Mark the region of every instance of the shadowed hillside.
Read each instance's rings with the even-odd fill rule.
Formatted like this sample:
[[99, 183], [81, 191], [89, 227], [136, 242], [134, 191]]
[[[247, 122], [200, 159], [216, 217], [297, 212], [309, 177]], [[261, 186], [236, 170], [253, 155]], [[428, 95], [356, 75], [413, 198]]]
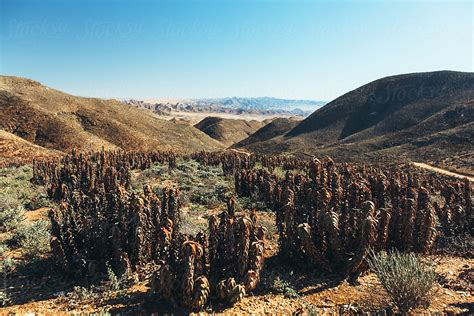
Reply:
[[0, 167], [7, 166], [11, 163], [20, 165], [32, 162], [33, 157], [40, 158], [60, 157], [62, 153], [58, 151], [44, 148], [45, 147], [38, 146], [23, 139], [17, 136], [0, 129]]
[[382, 78], [349, 92], [316, 111], [284, 136], [276, 137], [262, 143], [255, 150], [266, 152], [275, 152], [280, 151], [292, 153], [323, 155], [328, 154], [345, 160], [395, 158], [417, 159], [434, 161], [449, 155], [461, 155], [473, 150], [474, 92], [474, 73], [467, 73], [447, 71], [408, 74]]
[[195, 125], [194, 126], [198, 129], [227, 146], [230, 146], [246, 138], [255, 132], [260, 128], [266, 124], [261, 121], [252, 120], [252, 121], [232, 119], [226, 119], [218, 117], [207, 117]]
[[21, 78], [0, 76], [0, 128], [39, 146], [62, 151], [69, 151], [75, 147], [81, 150], [98, 150], [102, 147], [109, 149], [124, 149], [128, 150], [141, 149], [150, 150], [155, 149], [164, 150], [173, 149], [178, 151], [213, 150], [220, 150], [223, 146], [203, 133], [193, 127], [154, 118], [142, 110], [131, 108], [118, 101], [78, 97], [66, 94], [57, 90], [52, 89], [32, 80]]
[[237, 143], [232, 147], [239, 148], [245, 148], [251, 150], [258, 148], [259, 143], [271, 139], [275, 137], [280, 136], [286, 133], [296, 126], [297, 126], [300, 121], [295, 119], [289, 118], [276, 118], [261, 128], [253, 134]]

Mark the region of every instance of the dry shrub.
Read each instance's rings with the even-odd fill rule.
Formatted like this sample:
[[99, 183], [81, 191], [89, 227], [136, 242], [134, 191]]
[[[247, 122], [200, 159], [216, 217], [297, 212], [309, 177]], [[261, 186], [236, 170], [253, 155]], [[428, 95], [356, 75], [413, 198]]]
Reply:
[[420, 258], [413, 253], [403, 253], [396, 251], [382, 252], [378, 254], [373, 254], [369, 260], [369, 266], [376, 274], [380, 282], [393, 302], [402, 314], [406, 314], [412, 309], [421, 306], [425, 306], [429, 304], [431, 297], [432, 289], [436, 283], [436, 275], [433, 269], [424, 264]]

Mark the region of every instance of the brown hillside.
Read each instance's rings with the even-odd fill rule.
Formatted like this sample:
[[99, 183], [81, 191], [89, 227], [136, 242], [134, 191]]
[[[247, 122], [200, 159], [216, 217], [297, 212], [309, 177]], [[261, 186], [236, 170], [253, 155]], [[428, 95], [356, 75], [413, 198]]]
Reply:
[[230, 146], [246, 138], [255, 132], [265, 124], [263, 122], [254, 120], [250, 121], [237, 119], [228, 119], [217, 117], [206, 117], [194, 126], [198, 129], [227, 146]]
[[163, 150], [174, 149], [178, 151], [213, 150], [223, 149], [222, 145], [193, 127], [154, 118], [143, 111], [127, 106], [120, 102], [113, 100], [105, 100], [90, 98], [76, 97], [42, 85], [32, 80], [14, 77], [0, 76], [0, 128], [1, 128], [37, 145], [62, 151], [69, 151], [75, 147], [81, 150], [99, 150], [102, 146], [108, 149], [122, 148], [127, 150], [138, 149], [153, 150]]
[[270, 139], [283, 135], [289, 131], [297, 125], [301, 121], [296, 119], [290, 118], [277, 118], [270, 121], [270, 122], [248, 137], [235, 144], [233, 147], [236, 148], [245, 148], [252, 151], [258, 148], [260, 142], [263, 142]]
[[316, 155], [331, 155], [343, 160], [378, 159], [397, 159], [404, 158], [414, 160], [436, 161], [449, 156], [463, 155], [474, 150], [473, 122], [474, 118], [474, 73], [467, 73], [447, 71], [426, 73], [418, 73], [388, 77], [377, 80], [345, 94], [315, 112], [285, 135], [273, 138], [260, 144], [256, 150], [267, 152], [280, 151], [294, 153]]
[[64, 153], [57, 151], [44, 148], [31, 143], [17, 136], [0, 129], [0, 167], [11, 165], [20, 165], [32, 163], [32, 159], [35, 157], [44, 158], [59, 157]]

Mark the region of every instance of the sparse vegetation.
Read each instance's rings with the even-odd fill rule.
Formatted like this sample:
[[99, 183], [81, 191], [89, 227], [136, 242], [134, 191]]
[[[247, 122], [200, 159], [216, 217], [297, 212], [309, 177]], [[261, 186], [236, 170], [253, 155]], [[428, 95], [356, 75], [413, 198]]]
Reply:
[[0, 230], [1, 236], [0, 253], [0, 257], [2, 257], [1, 270], [5, 273], [12, 271], [16, 264], [10, 253], [14, 249], [19, 249], [24, 257], [29, 260], [34, 260], [39, 259], [48, 253], [50, 236], [49, 229], [49, 221], [41, 220], [30, 222], [26, 216], [30, 210], [47, 205], [54, 205], [46, 196], [44, 187], [33, 184], [30, 181], [32, 177], [32, 170], [31, 166], [23, 166], [21, 167], [13, 167], [0, 169], [0, 184], [3, 188], [0, 192]]
[[[148, 286], [147, 301], [162, 300], [188, 311], [213, 310], [218, 304], [231, 305], [256, 291], [279, 293], [299, 306], [300, 310], [312, 314], [318, 312], [318, 308], [306, 300], [306, 293], [295, 282], [307, 277], [309, 268], [315, 267], [319, 272], [316, 278], [330, 278], [320, 281], [328, 287], [332, 278], [339, 280], [348, 279], [350, 285], [370, 266], [366, 260], [371, 248], [381, 251], [393, 248], [406, 252], [428, 253], [440, 243], [435, 242], [437, 237], [455, 236], [469, 227], [463, 222], [469, 209], [470, 192], [462, 181], [455, 183], [415, 173], [411, 170], [370, 168], [356, 164], [350, 165], [336, 164], [331, 159], [307, 161], [290, 156], [259, 156], [236, 153], [196, 153], [187, 157], [168, 152], [102, 152], [86, 154], [75, 153], [56, 163], [35, 161], [33, 182], [45, 186], [48, 198], [61, 204], [50, 212], [51, 229], [49, 223], [38, 219], [30, 223], [21, 217], [22, 212], [5, 213], [3, 222], [11, 223], [9, 247], [18, 247], [25, 258], [37, 262], [50, 250], [56, 269], [73, 279], [85, 278], [91, 281], [62, 296], [63, 301], [70, 300], [72, 308], [99, 301], [125, 300], [129, 297], [130, 285]], [[297, 264], [303, 268], [297, 277], [287, 277], [284, 272], [274, 279], [268, 278], [259, 288], [261, 271], [271, 276], [275, 266], [263, 267], [265, 257], [275, 255], [271, 264]], [[45, 197], [38, 186], [22, 176], [11, 178], [36, 193], [15, 196], [2, 204], [21, 208], [32, 199], [24, 196]], [[8, 246], [0, 249], [7, 256], [3, 270], [17, 272], [21, 269], [8, 267]]]
[[0, 307], [4, 307], [8, 306], [11, 301], [11, 300], [7, 292], [3, 291], [0, 291]]
[[432, 290], [436, 283], [436, 274], [433, 269], [423, 262], [419, 257], [412, 253], [401, 253], [397, 251], [392, 251], [388, 252], [382, 252], [378, 254], [373, 254], [369, 260], [369, 264], [371, 268], [376, 274], [380, 282], [392, 301], [402, 314], [406, 314], [414, 308], [427, 305], [432, 297]]
[[[122, 148], [128, 150], [163, 148], [168, 150], [174, 148], [183, 152], [188, 152], [200, 150], [217, 150], [224, 149], [223, 145], [188, 124], [176, 124], [166, 120], [158, 119], [141, 110], [126, 106], [121, 101], [78, 97], [67, 94], [54, 89], [49, 89], [37, 82], [23, 78], [0, 76], [0, 83], [1, 90], [0, 99], [1, 110], [0, 115], [0, 129], [7, 133], [20, 136], [24, 139], [41, 146], [45, 144], [50, 148], [54, 148], [64, 152], [69, 152], [75, 148], [83, 151], [94, 150], [99, 151], [105, 145], [106, 149]], [[59, 156], [64, 153], [51, 150], [51, 155]], [[33, 157], [26, 157], [30, 164]], [[6, 161], [15, 161], [15, 156]]]
[[300, 296], [297, 291], [293, 288], [289, 282], [287, 281], [282, 280], [278, 275], [273, 281], [271, 285], [271, 289], [276, 293], [284, 295], [285, 297], [292, 298], [299, 298]]
[[132, 186], [136, 191], [142, 186], [147, 184], [156, 185], [160, 188], [168, 186], [180, 187], [181, 201], [184, 207], [188, 204], [200, 205], [209, 208], [214, 208], [224, 204], [228, 194], [233, 191], [232, 181], [224, 176], [221, 169], [217, 166], [213, 166], [205, 167], [193, 160], [182, 160], [177, 163], [176, 169], [170, 169], [166, 166], [162, 164], [156, 164], [141, 173], [133, 181]]
[[15, 266], [15, 260], [12, 258], [8, 256], [3, 256], [2, 254], [2, 260], [0, 264], [0, 273], [4, 275], [10, 272]]
[[31, 166], [24, 166], [20, 167], [13, 167], [0, 169], [0, 185], [2, 189], [0, 192], [0, 233], [6, 233], [13, 234], [14, 241], [19, 242], [21, 241], [27, 254], [36, 255], [41, 253], [49, 247], [49, 235], [46, 234], [44, 228], [46, 222], [39, 224], [33, 224], [34, 226], [30, 228], [30, 223], [27, 222], [25, 216], [27, 210], [32, 210], [40, 207], [53, 205], [46, 196], [44, 187], [32, 184], [30, 180], [32, 177], [32, 170]]
[[33, 171], [31, 166], [25, 165], [27, 166], [4, 168], [0, 170], [0, 186], [2, 189], [0, 192], [0, 209], [9, 209], [23, 207], [30, 210], [45, 206], [49, 206], [50, 203], [45, 193], [44, 187], [35, 185], [30, 182], [33, 175]]
[[37, 259], [39, 258], [50, 250], [50, 237], [49, 222], [44, 220], [38, 220], [31, 223], [24, 223], [19, 226], [14, 235], [12, 239], [21, 249], [27, 259]]
[[[24, 210], [22, 206], [12, 207], [2, 207], [1, 206], [0, 213], [0, 232], [9, 232], [18, 228], [20, 224], [24, 221], [25, 217], [24, 216]], [[4, 205], [7, 203], [0, 201], [0, 204]]]

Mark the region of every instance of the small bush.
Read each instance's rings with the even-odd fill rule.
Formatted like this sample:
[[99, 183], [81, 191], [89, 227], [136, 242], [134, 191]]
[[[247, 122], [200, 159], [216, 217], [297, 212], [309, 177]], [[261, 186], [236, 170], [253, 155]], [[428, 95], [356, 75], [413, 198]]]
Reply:
[[262, 212], [269, 212], [270, 210], [267, 206], [265, 202], [264, 202], [258, 197], [239, 197], [237, 201], [237, 208], [240, 209], [254, 210]]
[[32, 177], [33, 173], [31, 165], [17, 168], [6, 168], [0, 169], [0, 186], [2, 189], [0, 192], [0, 209], [14, 209], [21, 206], [30, 209], [35, 209], [40, 207], [49, 205], [50, 203], [47, 198], [45, 188], [42, 186], [33, 185], [30, 181]]
[[297, 298], [300, 296], [296, 290], [292, 287], [290, 283], [284, 280], [277, 276], [273, 281], [271, 285], [271, 287], [272, 291], [276, 293], [281, 294], [288, 298]]
[[4, 203], [0, 201], [0, 232], [8, 232], [17, 229], [21, 223], [24, 219], [24, 215], [25, 211], [24, 211], [23, 207], [19, 206], [13, 208], [7, 207], [3, 207]]
[[28, 202], [25, 203], [25, 208], [29, 209], [30, 210], [35, 210], [40, 208], [47, 207], [51, 208], [55, 206], [55, 205], [48, 197], [45, 193], [41, 193], [36, 196], [31, 198]]
[[109, 290], [115, 291], [120, 289], [120, 280], [111, 268], [109, 264], [107, 262], [107, 283]]
[[203, 205], [212, 208], [214, 208], [224, 203], [226, 199], [226, 195], [231, 189], [224, 184], [220, 183], [216, 183], [213, 187], [209, 188], [203, 185], [196, 185], [196, 186], [191, 193], [189, 199], [191, 203]]
[[7, 245], [2, 243], [1, 245], [0, 243], [0, 257], [3, 257], [6, 252], [8, 251], [8, 247]]
[[454, 255], [463, 257], [468, 258], [472, 257], [474, 250], [474, 237], [467, 233], [463, 233], [453, 236], [441, 236], [437, 239], [437, 243], [436, 248], [437, 254], [446, 255]]
[[37, 259], [50, 250], [50, 240], [49, 223], [44, 220], [39, 220], [29, 224], [22, 224], [17, 230], [12, 240], [21, 247], [26, 258]]
[[116, 275], [112, 268], [110, 266], [107, 262], [107, 278], [104, 283], [104, 285], [100, 288], [105, 292], [123, 291], [127, 289], [138, 281], [135, 274], [130, 271], [125, 271], [120, 277]]
[[0, 263], [0, 273], [3, 274], [7, 274], [11, 272], [15, 267], [15, 263], [16, 264], [13, 258], [9, 257], [4, 257]]
[[93, 300], [98, 298], [99, 294], [95, 292], [95, 287], [91, 285], [91, 288], [88, 288], [80, 286], [74, 286], [73, 291], [69, 292], [65, 295], [65, 299], [69, 302], [67, 303], [73, 303], [70, 305], [77, 305], [74, 303], [80, 303], [87, 300]]
[[9, 305], [11, 301], [9, 296], [8, 293], [2, 290], [0, 290], [0, 307], [5, 307]]
[[412, 253], [401, 253], [397, 251], [392, 251], [388, 253], [384, 252], [377, 254], [373, 254], [369, 260], [369, 266], [376, 274], [380, 282], [388, 294], [393, 303], [397, 306], [400, 312], [404, 314], [408, 313], [412, 309], [421, 306], [429, 304], [431, 291], [436, 282], [436, 276], [435, 272], [421, 261], [419, 257]]

